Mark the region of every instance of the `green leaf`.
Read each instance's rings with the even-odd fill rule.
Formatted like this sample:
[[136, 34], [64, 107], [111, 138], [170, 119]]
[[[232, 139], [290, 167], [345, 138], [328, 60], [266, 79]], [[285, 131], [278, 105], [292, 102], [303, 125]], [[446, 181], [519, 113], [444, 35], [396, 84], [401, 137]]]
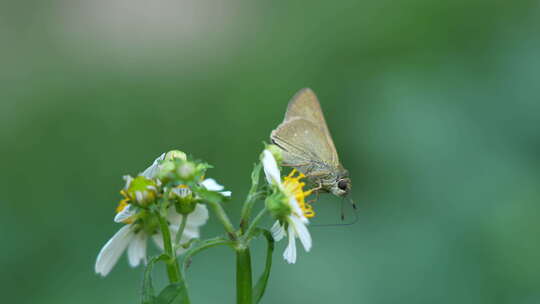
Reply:
[[203, 187], [198, 187], [195, 191], [203, 200], [214, 203], [220, 203], [226, 200], [226, 198], [218, 192], [208, 190]]
[[174, 283], [164, 288], [157, 298], [155, 302], [157, 304], [177, 304], [188, 303], [186, 289], [185, 284], [181, 282], [177, 283]]
[[255, 304], [259, 303], [263, 296], [265, 292], [270, 274], [272, 263], [272, 257], [274, 249], [274, 240], [271, 234], [268, 230], [262, 230], [262, 232], [265, 237], [267, 241], [267, 252], [266, 259], [265, 268], [263, 272], [257, 282], [253, 290], [253, 298]]
[[143, 280], [142, 293], [142, 304], [155, 304], [156, 302], [155, 292], [152, 281], [152, 272], [154, 264], [159, 261], [166, 259], [168, 257], [165, 255], [159, 255], [161, 256], [154, 257], [150, 260], [144, 272]]

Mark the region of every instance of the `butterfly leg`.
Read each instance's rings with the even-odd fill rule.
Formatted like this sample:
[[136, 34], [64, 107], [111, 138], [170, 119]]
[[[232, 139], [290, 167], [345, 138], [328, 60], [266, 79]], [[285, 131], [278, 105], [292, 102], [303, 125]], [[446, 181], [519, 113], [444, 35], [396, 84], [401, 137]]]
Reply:
[[311, 193], [315, 192], [316, 194], [316, 198], [308, 201], [308, 204], [311, 204], [318, 201], [319, 200], [320, 192], [319, 190], [322, 189], [322, 185], [323, 184], [319, 183], [319, 186], [308, 191], [312, 192]]
[[318, 190], [316, 193], [316, 198], [309, 201], [308, 203], [312, 204], [313, 203], [318, 201], [320, 196], [320, 192]]
[[318, 183], [320, 184], [316, 187], [312, 189], [309, 190], [312, 192], [316, 192], [318, 195], [320, 191], [318, 190], [321, 190], [323, 188], [322, 183]]

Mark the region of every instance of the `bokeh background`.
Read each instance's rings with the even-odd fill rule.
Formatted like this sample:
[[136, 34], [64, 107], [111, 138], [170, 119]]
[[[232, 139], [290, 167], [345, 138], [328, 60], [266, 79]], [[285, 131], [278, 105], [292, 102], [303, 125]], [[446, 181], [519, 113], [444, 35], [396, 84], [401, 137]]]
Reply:
[[[249, 173], [272, 129], [281, 121], [289, 98], [302, 87], [312, 87], [319, 96], [343, 163], [352, 174], [359, 219], [353, 226], [311, 228], [315, 246], [309, 254], [301, 252], [297, 265], [288, 265], [280, 258], [285, 244], [278, 244], [271, 280], [263, 303], [540, 303], [540, 161], [540, 34], [540, 5], [538, 1], [429, 0], [301, 1], [174, 1], [117, 0], [8, 2], [0, 3], [0, 161], [1, 213], [0, 283], [3, 303], [138, 303], [142, 269], [129, 269], [125, 257], [105, 280], [92, 272], [96, 254], [120, 226], [112, 221], [124, 174], [137, 174], [163, 152], [177, 147], [215, 165], [210, 174], [234, 192], [234, 200], [226, 207], [236, 222], [239, 206], [249, 186]], [[225, 248], [198, 255], [188, 273], [193, 303], [234, 303], [234, 255]], [[340, 199], [322, 195], [313, 225], [339, 223]], [[261, 269], [264, 245], [260, 240], [253, 249], [257, 272]], [[221, 232], [214, 222], [202, 230], [207, 237]], [[164, 277], [163, 270], [156, 270], [156, 277]], [[349, 207], [346, 221], [354, 218]]]

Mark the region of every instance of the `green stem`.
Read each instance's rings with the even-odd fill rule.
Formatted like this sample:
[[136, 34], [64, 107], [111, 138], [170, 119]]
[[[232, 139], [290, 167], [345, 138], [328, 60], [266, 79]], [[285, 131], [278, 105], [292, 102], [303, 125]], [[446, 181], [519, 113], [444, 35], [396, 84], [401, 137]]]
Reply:
[[236, 286], [237, 284], [237, 304], [252, 304], [253, 301], [252, 296], [252, 278], [251, 261], [250, 252], [248, 248], [237, 249], [236, 255], [237, 267]]
[[245, 239], [248, 243], [252, 237], [256, 229], [258, 224], [262, 218], [263, 218], [267, 211], [267, 209], [265, 206], [258, 214], [251, 223], [249, 227], [244, 234], [245, 235]]
[[165, 252], [167, 254], [168, 258], [166, 262], [166, 267], [168, 276], [170, 283], [177, 283], [182, 281], [175, 253], [172, 244], [170, 232], [167, 221], [158, 213], [158, 217], [162, 234]]
[[227, 232], [229, 236], [232, 240], [236, 240], [237, 238], [236, 232], [234, 227], [224, 210], [220, 203], [216, 202], [208, 201], [208, 204], [210, 204], [217, 216]]
[[253, 206], [256, 201], [259, 194], [257, 191], [259, 185], [259, 181], [260, 173], [262, 167], [260, 163], [257, 163], [254, 167], [251, 177], [252, 181], [252, 184], [247, 196], [247, 197], [242, 209], [241, 214], [240, 228], [243, 233], [246, 230], [251, 212]]
[[182, 217], [179, 229], [176, 235], [176, 243], [178, 247], [182, 246], [181, 241], [183, 233], [185, 229], [187, 223], [187, 219], [189, 215], [190, 214], [183, 214]]

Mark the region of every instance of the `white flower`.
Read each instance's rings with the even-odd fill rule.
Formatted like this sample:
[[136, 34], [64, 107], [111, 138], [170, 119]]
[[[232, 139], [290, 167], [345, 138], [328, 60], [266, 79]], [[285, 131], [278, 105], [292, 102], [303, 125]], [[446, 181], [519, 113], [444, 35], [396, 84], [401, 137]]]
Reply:
[[[146, 264], [147, 239], [152, 237], [157, 246], [163, 250], [163, 240], [161, 232], [158, 227], [154, 227], [155, 233], [149, 234], [145, 228], [145, 218], [138, 222], [130, 222], [139, 215], [136, 207], [128, 204], [115, 216], [115, 221], [126, 223], [103, 247], [98, 255], [95, 266], [95, 271], [105, 277], [112, 269], [126, 249], [130, 266], [137, 267], [142, 261]], [[197, 204], [194, 211], [187, 216], [186, 226], [179, 243], [185, 243], [194, 238], [198, 238], [200, 234], [199, 229], [208, 219], [208, 211], [205, 205]], [[169, 227], [172, 240], [175, 240], [183, 215], [178, 214], [173, 208], [169, 208], [167, 220], [170, 224]], [[177, 254], [181, 254], [185, 249], [179, 246], [177, 250]]]
[[[157, 158], [155, 160], [152, 165], [142, 172], [140, 175], [145, 177], [149, 179], [153, 179], [157, 177], [160, 167], [160, 161], [165, 160], [167, 154], [163, 153]], [[223, 196], [230, 197], [232, 193], [231, 191], [223, 191], [224, 187], [216, 182], [213, 178], [207, 178], [201, 182], [201, 185], [207, 189], [207, 190], [214, 191], [221, 193]]]
[[[114, 221], [125, 224], [105, 245], [100, 251], [96, 260], [95, 269], [96, 273], [105, 276], [109, 273], [116, 264], [123, 253], [127, 248], [128, 262], [133, 267], [137, 267], [142, 261], [146, 263], [147, 242], [149, 238], [153, 239], [157, 246], [163, 250], [163, 239], [160, 228], [156, 225], [157, 220], [151, 218], [157, 215], [142, 212], [138, 207], [129, 203], [130, 199], [124, 189], [121, 194], [125, 197], [119, 204]], [[197, 204], [193, 212], [187, 215], [187, 222], [180, 240], [180, 244], [186, 243], [191, 239], [200, 237], [200, 227], [206, 223], [209, 217], [208, 211], [206, 206], [202, 204]], [[184, 215], [177, 213], [174, 207], [170, 207], [168, 211], [167, 220], [169, 227], [172, 241], [176, 240], [176, 236]], [[151, 166], [145, 170], [140, 175], [153, 180], [157, 175], [159, 171], [159, 162], [165, 158], [166, 154], [163, 154], [157, 158]], [[214, 179], [208, 179], [200, 183], [207, 189], [213, 191], [219, 191], [223, 190], [223, 186], [219, 185]], [[178, 246], [176, 253], [179, 254], [186, 250], [182, 247]], [[126, 186], [133, 180], [130, 178], [126, 178]], [[226, 191], [221, 194], [230, 196], [230, 192]]]
[[[200, 237], [200, 232], [199, 228], [204, 225], [207, 221], [209, 217], [209, 213], [206, 205], [202, 204], [197, 204], [193, 212], [187, 215], [187, 222], [180, 240], [180, 244], [184, 244], [188, 242], [192, 239]], [[169, 215], [167, 219], [169, 223], [181, 223], [184, 215], [178, 214], [173, 208], [169, 208]], [[155, 242], [162, 251], [164, 249], [163, 240], [160, 232], [152, 237]], [[177, 233], [179, 229], [179, 224], [177, 225], [170, 225], [171, 238], [173, 241], [176, 239]], [[176, 252], [177, 255], [183, 253], [186, 249], [179, 247]]]
[[301, 174], [296, 177], [293, 176], [296, 171], [294, 171], [282, 182], [278, 165], [272, 153], [265, 149], [263, 153], [262, 163], [266, 178], [269, 184], [277, 186], [279, 190], [285, 195], [286, 199], [284, 203], [288, 205], [290, 212], [275, 222], [271, 230], [274, 238], [277, 242], [287, 235], [289, 239], [287, 247], [283, 255], [284, 259], [289, 263], [296, 263], [296, 238], [299, 238], [305, 250], [309, 252], [312, 245], [312, 240], [307, 227], [309, 223], [308, 218], [314, 215], [312, 208], [304, 201], [305, 197], [309, 195], [312, 191], [302, 191], [305, 184], [300, 182], [301, 178], [306, 177]]
[[155, 160], [152, 164], [151, 166], [150, 166], [140, 174], [140, 175], [145, 177], [149, 179], [153, 179], [156, 177], [159, 170], [159, 162], [165, 159], [165, 157], [166, 153], [163, 153], [157, 158]]
[[230, 197], [232, 193], [231, 191], [222, 191], [224, 188], [225, 187], [217, 183], [214, 179], [210, 178], [207, 178], [201, 182], [201, 185], [207, 189], [207, 190], [214, 191], [221, 193], [223, 196]]

